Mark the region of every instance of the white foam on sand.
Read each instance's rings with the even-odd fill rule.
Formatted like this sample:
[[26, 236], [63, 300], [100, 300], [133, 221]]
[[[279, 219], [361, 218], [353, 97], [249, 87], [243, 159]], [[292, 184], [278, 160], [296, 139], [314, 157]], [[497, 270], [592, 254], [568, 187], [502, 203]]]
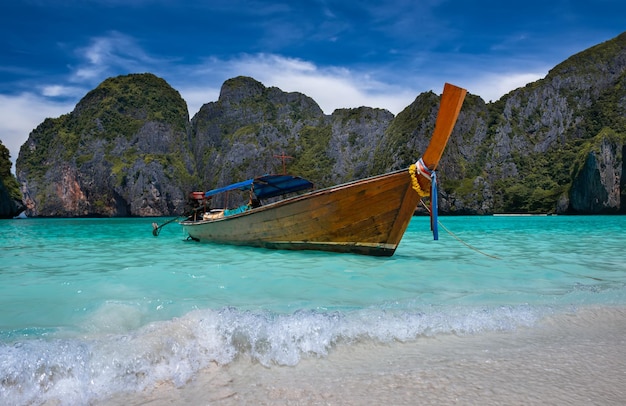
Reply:
[[272, 405], [294, 404], [303, 405], [332, 404], [350, 405], [379, 404], [409, 405], [420, 404], [541, 405], [548, 404], [587, 405], [591, 404], [622, 405], [626, 394], [626, 308], [603, 307], [582, 309], [574, 313], [549, 316], [533, 327], [458, 336], [453, 334], [424, 337], [410, 342], [339, 344], [325, 357], [305, 357], [295, 366], [264, 366], [244, 356], [226, 365], [210, 364], [182, 387], [165, 381], [136, 394], [119, 394], [102, 403], [109, 406], [126, 405], [237, 405], [241, 404]]

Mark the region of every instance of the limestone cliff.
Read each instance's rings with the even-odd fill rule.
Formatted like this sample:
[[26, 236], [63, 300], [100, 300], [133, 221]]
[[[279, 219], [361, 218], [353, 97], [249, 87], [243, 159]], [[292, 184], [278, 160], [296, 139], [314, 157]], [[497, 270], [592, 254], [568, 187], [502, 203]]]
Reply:
[[205, 104], [191, 120], [191, 137], [194, 157], [199, 175], [199, 185], [209, 188], [234, 182], [267, 173], [275, 173], [280, 167], [280, 161], [273, 156], [286, 152], [293, 154], [298, 145], [301, 132], [309, 128], [319, 128], [326, 125], [326, 118], [320, 108], [311, 98], [299, 93], [287, 93], [273, 87], [267, 88], [256, 80], [246, 77], [238, 77], [226, 81], [222, 87], [218, 101]]
[[[586, 188], [590, 199], [601, 201], [604, 194], [615, 192], [598, 188], [599, 184], [581, 183], [575, 180], [585, 172], [575, 172], [575, 166], [581, 164], [580, 151], [606, 127], [621, 135], [626, 134], [626, 109], [624, 83], [626, 68], [626, 32], [614, 39], [598, 45], [573, 56], [557, 66], [543, 79], [511, 92], [493, 105], [485, 144], [482, 149], [486, 153], [482, 175], [495, 192], [492, 205], [494, 211], [565, 212], [576, 213], [625, 212], [626, 208], [619, 203], [619, 198], [608, 203], [612, 208], [587, 207], [566, 203], [582, 188]], [[620, 169], [623, 165], [620, 146], [616, 146], [613, 157], [605, 157]]]
[[[552, 69], [545, 78], [509, 93], [495, 103], [486, 104], [481, 99], [468, 96], [455, 131], [460, 131], [447, 151], [441, 165], [443, 190], [442, 211], [453, 214], [476, 214], [500, 212], [577, 213], [582, 214], [605, 213], [626, 213], [626, 208], [623, 203], [623, 183], [624, 164], [622, 152], [626, 130], [626, 32], [618, 37], [577, 54]], [[597, 141], [608, 131], [614, 133], [606, 149], [590, 148], [591, 144], [600, 145]], [[599, 171], [597, 175], [603, 181], [592, 181], [588, 171]], [[606, 164], [595, 167], [593, 162]]]
[[570, 211], [596, 214], [614, 214], [619, 212], [624, 206], [626, 195], [625, 181], [625, 167], [623, 159], [626, 148], [626, 134], [619, 135], [609, 129], [605, 129], [594, 138], [588, 148], [581, 151], [581, 157], [582, 165], [575, 167], [575, 174], [571, 189], [569, 207]]
[[[148, 73], [108, 79], [81, 100], [72, 113], [39, 124], [22, 147], [17, 163], [17, 174], [30, 216], [123, 216], [180, 215], [184, 210], [188, 191], [206, 190], [267, 173], [282, 172], [284, 163], [278, 156], [285, 154], [286, 171], [310, 178], [319, 188], [402, 168], [414, 163], [426, 147], [434, 127], [440, 97], [431, 91], [421, 94], [396, 117], [386, 110], [369, 108], [339, 109], [327, 116], [308, 95], [267, 87], [250, 77], [237, 77], [224, 82], [218, 100], [204, 104], [189, 122], [184, 101], [166, 82]], [[480, 97], [468, 94], [439, 169], [442, 214], [485, 214], [502, 212], [561, 213], [625, 213], [626, 78], [626, 33], [575, 55], [554, 68], [545, 78], [509, 93], [495, 103], [486, 103]]]
[[306, 177], [320, 187], [327, 186], [370, 175], [371, 171], [371, 160], [373, 149], [383, 138], [384, 132], [393, 118], [392, 114], [385, 110], [368, 108], [350, 109], [339, 109], [329, 116], [324, 114], [315, 101], [299, 92], [288, 93], [274, 87], [268, 87], [249, 77], [238, 77], [226, 81], [222, 87], [218, 101], [205, 104], [191, 120], [191, 137], [201, 185], [205, 185], [209, 188], [227, 184], [267, 173], [278, 173], [283, 171], [283, 161], [279, 156], [286, 154], [285, 162], [290, 172]]
[[183, 210], [194, 171], [194, 165], [187, 136], [188, 116], [186, 105], [178, 93], [163, 80], [150, 74], [115, 77], [108, 79], [84, 97], [72, 112], [56, 119], [47, 119], [32, 132], [20, 151], [16, 166], [29, 216], [145, 216], [164, 215]]

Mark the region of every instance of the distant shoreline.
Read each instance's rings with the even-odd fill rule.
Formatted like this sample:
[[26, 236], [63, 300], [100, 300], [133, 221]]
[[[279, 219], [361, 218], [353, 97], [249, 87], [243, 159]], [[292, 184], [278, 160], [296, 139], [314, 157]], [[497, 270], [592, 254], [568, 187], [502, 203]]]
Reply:
[[527, 216], [557, 216], [557, 214], [540, 214], [522, 213], [500, 213], [496, 214], [492, 214], [493, 216], [502, 217], [508, 217]]

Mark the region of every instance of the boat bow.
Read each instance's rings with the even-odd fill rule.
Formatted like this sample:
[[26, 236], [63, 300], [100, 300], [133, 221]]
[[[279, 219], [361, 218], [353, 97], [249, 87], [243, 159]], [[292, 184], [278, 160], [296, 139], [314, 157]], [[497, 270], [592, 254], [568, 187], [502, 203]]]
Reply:
[[422, 197], [430, 196], [430, 206], [429, 210], [431, 218], [431, 229], [433, 233], [433, 238], [438, 241], [438, 195], [436, 175], [436, 170], [458, 117], [467, 91], [464, 89], [448, 83], [446, 83], [442, 94], [434, 131], [429, 144], [422, 157], [414, 164], [409, 167], [409, 171], [411, 176], [413, 189]]

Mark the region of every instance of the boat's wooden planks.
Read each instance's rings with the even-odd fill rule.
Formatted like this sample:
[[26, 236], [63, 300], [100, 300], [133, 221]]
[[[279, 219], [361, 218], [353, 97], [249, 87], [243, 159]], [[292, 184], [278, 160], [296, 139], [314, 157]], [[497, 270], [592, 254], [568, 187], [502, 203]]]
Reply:
[[[196, 225], [190, 224], [187, 229], [192, 237], [220, 242], [245, 243], [262, 246], [267, 243], [296, 241], [333, 244], [346, 243], [350, 244], [367, 243], [397, 246], [402, 233], [396, 231], [392, 242], [388, 240], [394, 229], [404, 231], [418, 201], [415, 197], [413, 208], [404, 208], [404, 214], [398, 211], [403, 207], [402, 202], [410, 186], [410, 177], [407, 171], [402, 171], [356, 182], [343, 187], [321, 191], [261, 208], [253, 216], [243, 215], [212, 222], [209, 227], [202, 227], [202, 222]], [[346, 250], [342, 246], [336, 249]]]

